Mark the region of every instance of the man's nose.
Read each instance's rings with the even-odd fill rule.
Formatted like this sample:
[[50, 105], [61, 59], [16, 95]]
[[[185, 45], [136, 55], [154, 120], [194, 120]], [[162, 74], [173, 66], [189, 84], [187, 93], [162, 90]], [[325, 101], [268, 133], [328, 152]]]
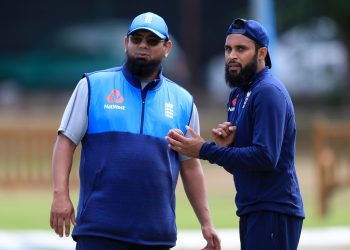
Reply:
[[233, 50], [231, 50], [229, 54], [228, 52], [226, 55], [226, 57], [230, 62], [230, 60], [234, 60], [237, 59], [237, 53]]
[[147, 40], [148, 39], [144, 37], [144, 39], [143, 37], [139, 45], [141, 47], [148, 47], [149, 46]]

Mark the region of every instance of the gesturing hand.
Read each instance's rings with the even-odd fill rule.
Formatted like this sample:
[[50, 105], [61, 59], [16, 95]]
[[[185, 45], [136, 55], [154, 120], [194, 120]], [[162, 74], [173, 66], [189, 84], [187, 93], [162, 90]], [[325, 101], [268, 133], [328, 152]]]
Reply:
[[226, 147], [232, 144], [234, 140], [236, 132], [236, 126], [234, 126], [229, 122], [224, 122], [220, 124], [219, 124], [217, 128], [213, 128], [212, 131], [212, 136], [216, 144], [220, 146]]
[[197, 134], [188, 126], [186, 126], [186, 129], [189, 134], [192, 138], [189, 138], [183, 135], [183, 133], [178, 129], [173, 129], [169, 130], [168, 134], [165, 139], [169, 142], [169, 147], [174, 150], [189, 157], [198, 158], [200, 150], [205, 141], [203, 138], [202, 138]]

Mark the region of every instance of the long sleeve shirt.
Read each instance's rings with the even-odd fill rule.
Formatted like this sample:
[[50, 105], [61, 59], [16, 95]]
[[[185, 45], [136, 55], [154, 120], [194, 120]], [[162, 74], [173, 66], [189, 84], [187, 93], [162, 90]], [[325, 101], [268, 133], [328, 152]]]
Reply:
[[237, 127], [234, 143], [228, 147], [223, 147], [210, 143], [206, 143], [201, 147], [200, 158], [219, 165], [233, 175], [237, 193], [236, 195], [237, 215], [240, 216], [252, 212], [265, 210], [278, 212], [305, 218], [303, 203], [294, 164], [295, 154], [296, 132], [294, 109], [290, 96], [282, 83], [272, 76], [269, 70], [265, 68], [256, 75], [247, 89], [237, 88], [232, 90], [227, 104], [228, 112], [228, 121]]

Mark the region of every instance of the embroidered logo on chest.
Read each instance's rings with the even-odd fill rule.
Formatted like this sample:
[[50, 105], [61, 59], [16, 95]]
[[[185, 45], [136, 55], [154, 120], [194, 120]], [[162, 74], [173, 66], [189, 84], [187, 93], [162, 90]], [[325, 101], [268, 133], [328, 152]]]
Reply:
[[173, 104], [168, 102], [167, 101], [164, 105], [164, 116], [168, 118], [173, 119], [174, 113]]
[[231, 112], [235, 111], [235, 106], [236, 106], [239, 95], [238, 93], [235, 97], [235, 98], [232, 99], [231, 104], [228, 109], [229, 112]]

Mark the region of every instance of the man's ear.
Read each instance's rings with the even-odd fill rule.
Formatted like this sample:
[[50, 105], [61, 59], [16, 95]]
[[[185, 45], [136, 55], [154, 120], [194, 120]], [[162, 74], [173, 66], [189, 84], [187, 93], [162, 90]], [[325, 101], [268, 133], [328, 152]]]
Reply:
[[129, 41], [128, 36], [125, 36], [124, 39], [124, 52], [128, 51], [127, 50], [128, 45]]
[[168, 57], [168, 56], [170, 52], [172, 47], [172, 43], [171, 40], [168, 40], [165, 44], [165, 55], [163, 56], [167, 57]]
[[263, 47], [259, 49], [258, 54], [258, 59], [264, 61], [266, 56], [267, 56], [268, 49], [265, 47]]

